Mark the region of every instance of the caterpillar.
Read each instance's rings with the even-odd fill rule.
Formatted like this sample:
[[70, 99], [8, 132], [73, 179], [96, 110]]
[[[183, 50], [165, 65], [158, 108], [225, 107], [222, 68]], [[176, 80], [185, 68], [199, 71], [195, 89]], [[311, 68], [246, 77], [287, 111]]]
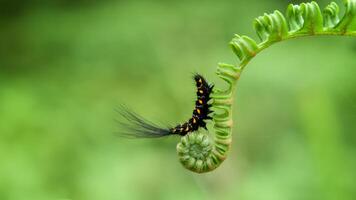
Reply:
[[123, 106], [118, 110], [120, 115], [124, 117], [129, 123], [119, 122], [123, 128], [127, 132], [123, 132], [122, 135], [130, 137], [143, 138], [153, 138], [162, 137], [170, 135], [177, 135], [184, 136], [201, 128], [207, 129], [205, 120], [212, 120], [212, 117], [208, 115], [214, 111], [210, 109], [212, 105], [208, 102], [211, 98], [210, 95], [214, 86], [213, 84], [209, 84], [203, 76], [199, 74], [195, 74], [193, 78], [194, 78], [197, 89], [196, 93], [197, 99], [195, 102], [195, 107], [192, 114], [192, 117], [187, 121], [174, 127], [168, 128], [163, 128], [151, 122], [134, 112]]

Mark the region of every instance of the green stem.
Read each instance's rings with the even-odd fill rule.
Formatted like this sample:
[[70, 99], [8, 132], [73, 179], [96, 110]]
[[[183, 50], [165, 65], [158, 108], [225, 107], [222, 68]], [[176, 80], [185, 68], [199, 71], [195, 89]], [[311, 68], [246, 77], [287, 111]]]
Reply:
[[337, 4], [332, 2], [323, 10], [323, 14], [316, 2], [304, 3], [297, 5], [289, 5], [286, 12], [287, 20], [281, 12], [275, 11], [271, 14], [266, 14], [255, 19], [254, 24], [255, 29], [262, 42], [258, 44], [252, 39], [246, 36], [242, 36], [236, 35], [233, 39], [230, 44], [234, 52], [241, 61], [238, 66], [226, 64], [219, 64], [216, 74], [228, 84], [228, 88], [224, 90], [215, 89], [212, 94], [214, 115], [213, 117], [215, 134], [213, 140], [203, 133], [193, 133], [183, 137], [177, 147], [179, 158], [184, 167], [194, 172], [201, 173], [208, 172], [214, 170], [225, 160], [231, 145], [232, 139], [232, 128], [233, 124], [232, 117], [232, 111], [233, 99], [239, 77], [249, 62], [259, 53], [275, 43], [300, 37], [330, 35], [345, 36], [356, 36], [356, 0], [345, 0], [345, 13], [340, 21], [338, 15], [339, 9]]
[[[265, 49], [278, 42], [280, 42], [292, 39], [305, 37], [318, 36], [345, 36], [356, 37], [356, 32], [343, 32], [329, 31], [325, 31], [323, 32], [318, 32], [311, 35], [311, 34], [306, 33], [290, 34], [286, 37], [283, 37], [281, 40], [277, 41], [269, 42], [271, 41], [266, 41], [259, 44], [258, 43], [258, 47], [257, 51], [254, 52], [255, 54], [256, 55]], [[253, 58], [254, 57], [250, 57], [247, 59], [242, 61], [239, 65], [240, 68], [241, 66], [241, 71], [243, 71], [247, 65]]]

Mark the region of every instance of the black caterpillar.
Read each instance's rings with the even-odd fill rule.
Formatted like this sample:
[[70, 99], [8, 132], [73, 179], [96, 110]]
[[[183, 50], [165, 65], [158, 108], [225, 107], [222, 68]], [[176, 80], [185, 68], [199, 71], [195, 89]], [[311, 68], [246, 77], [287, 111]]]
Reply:
[[207, 82], [204, 77], [198, 74], [194, 74], [194, 79], [196, 83], [197, 91], [197, 99], [195, 103], [195, 108], [193, 111], [192, 117], [186, 122], [178, 125], [172, 128], [162, 128], [155, 124], [145, 119], [136, 113], [123, 106], [118, 110], [119, 114], [125, 118], [129, 123], [118, 122], [128, 132], [121, 132], [121, 136], [122, 135], [130, 137], [145, 138], [150, 138], [161, 137], [169, 135], [178, 135], [183, 136], [189, 133], [197, 130], [201, 127], [207, 130], [205, 120], [209, 120], [213, 119], [208, 115], [213, 112], [210, 108], [212, 105], [208, 103], [211, 98], [210, 95], [214, 86], [214, 85]]

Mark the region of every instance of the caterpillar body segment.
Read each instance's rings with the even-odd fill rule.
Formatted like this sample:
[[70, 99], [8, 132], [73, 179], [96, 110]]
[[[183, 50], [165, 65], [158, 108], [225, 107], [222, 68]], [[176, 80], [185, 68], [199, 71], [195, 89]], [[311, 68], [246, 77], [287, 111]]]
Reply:
[[196, 95], [197, 93], [197, 99], [195, 103], [195, 109], [193, 110], [192, 117], [186, 122], [175, 127], [170, 129], [173, 135], [174, 134], [179, 134], [179, 135], [183, 136], [191, 132], [193, 132], [197, 130], [201, 127], [205, 129], [207, 129], [205, 120], [210, 120], [213, 118], [208, 115], [213, 112], [209, 109], [212, 105], [208, 103], [211, 98], [210, 95], [214, 86], [213, 85], [208, 83], [201, 75], [197, 74], [193, 77], [196, 83], [197, 90]]

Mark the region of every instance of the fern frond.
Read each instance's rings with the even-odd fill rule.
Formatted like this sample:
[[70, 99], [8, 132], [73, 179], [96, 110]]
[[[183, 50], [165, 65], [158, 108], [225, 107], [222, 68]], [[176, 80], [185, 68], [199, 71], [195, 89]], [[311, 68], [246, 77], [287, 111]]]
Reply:
[[316, 2], [302, 3], [299, 5], [290, 4], [287, 8], [285, 16], [277, 10], [269, 14], [266, 13], [253, 21], [253, 26], [260, 41], [259, 43], [249, 37], [245, 36], [235, 35], [230, 44], [233, 51], [237, 56], [241, 62], [238, 66], [243, 69], [247, 64], [251, 58], [264, 49], [277, 42], [293, 38], [318, 35], [339, 35], [356, 36], [356, 0], [345, 0], [345, 13], [340, 18], [339, 13], [339, 6], [333, 1], [322, 10]]
[[233, 99], [239, 77], [250, 60], [263, 50], [277, 42], [299, 37], [322, 35], [335, 35], [356, 36], [356, 0], [345, 0], [345, 12], [343, 16], [339, 17], [339, 7], [335, 2], [331, 2], [325, 9], [321, 10], [319, 6], [316, 2], [304, 3], [297, 5], [288, 5], [285, 16], [278, 10], [270, 14], [265, 14], [254, 19], [253, 26], [260, 40], [259, 43], [247, 36], [235, 35], [230, 44], [233, 51], [237, 56], [240, 61], [239, 65], [219, 64], [216, 74], [228, 84], [228, 88], [224, 90], [215, 89], [212, 94], [213, 102], [213, 110], [217, 111], [213, 117], [215, 134], [213, 140], [199, 133], [193, 133], [181, 138], [181, 142], [177, 146], [177, 150], [179, 158], [184, 167], [194, 172], [201, 173], [211, 171], [218, 167], [225, 159], [231, 144], [232, 130], [232, 109]]

